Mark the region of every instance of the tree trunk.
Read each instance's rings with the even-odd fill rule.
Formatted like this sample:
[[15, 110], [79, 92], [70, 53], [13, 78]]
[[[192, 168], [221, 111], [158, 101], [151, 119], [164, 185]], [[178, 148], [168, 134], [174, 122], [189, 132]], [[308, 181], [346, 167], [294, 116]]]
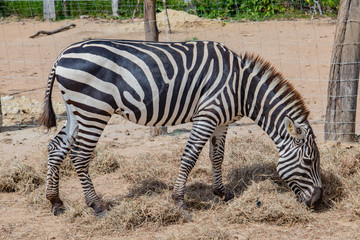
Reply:
[[144, 0], [144, 14], [145, 34], [145, 40], [148, 41], [158, 41], [158, 31], [156, 21], [156, 11], [155, 13], [156, 7], [156, 1], [154, 0]]
[[55, 20], [56, 17], [55, 12], [55, 0], [43, 0], [43, 9], [44, 19], [47, 20]]
[[[145, 40], [148, 41], [153, 41], [157, 42], [158, 40], [158, 31], [156, 21], [156, 0], [144, 0], [144, 16], [145, 36]], [[167, 132], [167, 128], [165, 127], [151, 127], [150, 130], [150, 135], [154, 137], [162, 134], [166, 134]]]
[[338, 15], [338, 21], [336, 29], [332, 55], [329, 78], [328, 93], [328, 98], [325, 127], [325, 140], [351, 142], [355, 141], [355, 128], [359, 71], [360, 49], [360, 0], [342, 0], [340, 4], [340, 9]]

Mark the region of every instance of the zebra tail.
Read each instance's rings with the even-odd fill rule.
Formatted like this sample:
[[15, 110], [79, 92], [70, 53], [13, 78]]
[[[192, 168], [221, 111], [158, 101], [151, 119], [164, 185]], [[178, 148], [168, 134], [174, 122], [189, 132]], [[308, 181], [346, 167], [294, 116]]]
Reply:
[[44, 126], [48, 129], [53, 128], [51, 127], [56, 127], [56, 116], [53, 107], [51, 99], [53, 86], [54, 85], [55, 77], [55, 72], [57, 64], [57, 60], [56, 62], [53, 66], [49, 75], [46, 92], [44, 100], [44, 103], [43, 112], [38, 121], [40, 126]]

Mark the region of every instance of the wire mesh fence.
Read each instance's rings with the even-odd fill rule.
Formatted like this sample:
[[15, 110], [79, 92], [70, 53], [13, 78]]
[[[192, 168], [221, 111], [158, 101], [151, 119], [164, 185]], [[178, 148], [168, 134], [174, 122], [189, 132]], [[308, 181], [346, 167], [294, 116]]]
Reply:
[[[323, 1], [321, 6], [318, 1], [269, 1], [269, 4], [255, 9], [256, 5], [245, 5], [252, 1], [166, 1], [168, 12], [167, 16], [163, 13], [164, 5], [162, 0], [157, 2], [157, 22], [160, 32], [159, 41], [213, 40], [224, 44], [236, 53], [250, 52], [257, 53], [270, 62], [300, 91], [311, 112], [310, 120], [316, 133], [323, 140], [329, 72], [330, 62], [336, 22], [333, 17], [336, 13], [339, 1]], [[30, 0], [26, 1], [12, 0], [14, 1], [0, 1], [0, 74], [0, 92], [2, 99], [3, 126], [22, 127], [37, 126], [36, 120], [41, 112], [47, 76], [53, 63], [61, 51], [70, 44], [87, 39], [106, 38], [144, 40], [143, 5], [142, 1], [118, 0], [117, 16], [114, 15], [111, 1], [99, 0], [64, 1], [55, 1], [56, 21], [43, 21], [43, 1]], [[77, 25], [71, 29], [51, 35], [41, 35], [34, 38], [29, 37], [40, 31], [53, 31], [69, 24]], [[64, 110], [59, 91], [55, 90], [55, 110], [62, 115]], [[171, 34], [168, 30], [167, 17], [171, 26]], [[292, 16], [296, 17], [307, 16], [306, 18], [288, 19]], [[356, 111], [356, 109], [345, 109], [341, 111]], [[357, 120], [356, 127], [360, 125]], [[251, 128], [252, 124], [245, 127]]]

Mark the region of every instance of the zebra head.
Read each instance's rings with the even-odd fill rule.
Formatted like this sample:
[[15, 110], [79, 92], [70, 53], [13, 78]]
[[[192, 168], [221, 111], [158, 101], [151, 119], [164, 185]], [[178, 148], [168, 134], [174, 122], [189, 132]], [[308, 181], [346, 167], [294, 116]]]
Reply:
[[313, 207], [315, 202], [322, 198], [322, 185], [320, 175], [320, 158], [318, 148], [315, 142], [315, 136], [309, 124], [307, 123], [297, 124], [291, 117], [286, 116], [284, 120], [286, 130], [288, 134], [287, 134], [283, 143], [279, 150], [279, 160], [277, 170], [280, 176], [295, 193], [298, 200], [305, 203], [309, 207]]

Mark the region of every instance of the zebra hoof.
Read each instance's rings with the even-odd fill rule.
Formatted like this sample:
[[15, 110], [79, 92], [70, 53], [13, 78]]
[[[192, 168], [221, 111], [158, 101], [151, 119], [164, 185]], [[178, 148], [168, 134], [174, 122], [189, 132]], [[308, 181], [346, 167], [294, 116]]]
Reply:
[[234, 194], [230, 193], [226, 193], [224, 198], [224, 202], [228, 202], [228, 201], [233, 199], [234, 198]]
[[53, 205], [51, 209], [51, 213], [52, 212], [54, 216], [58, 216], [65, 213], [66, 209], [64, 206], [65, 205], [61, 205], [57, 206]]
[[183, 195], [182, 197], [180, 197], [175, 193], [172, 194], [172, 198], [175, 202], [175, 205], [181, 210], [186, 211], [187, 207], [184, 201]]
[[192, 216], [187, 210], [181, 209], [180, 210], [181, 216], [188, 222], [192, 222]]
[[95, 216], [99, 219], [100, 219], [107, 215], [107, 210], [105, 210], [99, 213], [95, 213]]

